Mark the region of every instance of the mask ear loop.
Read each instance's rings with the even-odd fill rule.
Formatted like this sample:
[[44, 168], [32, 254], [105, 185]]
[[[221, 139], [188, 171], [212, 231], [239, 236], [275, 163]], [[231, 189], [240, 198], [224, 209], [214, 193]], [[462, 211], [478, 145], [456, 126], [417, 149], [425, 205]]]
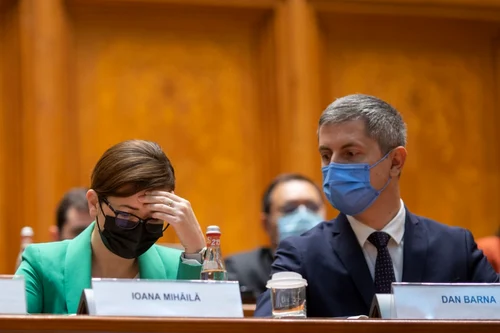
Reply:
[[[98, 204], [100, 209], [104, 216], [106, 216], [106, 215], [103, 210], [102, 207], [101, 201], [98, 198]], [[102, 231], [99, 225], [98, 220], [98, 213], [96, 216], [96, 223], [100, 234], [101, 232], [102, 234]]]
[[[107, 239], [103, 235], [103, 233], [99, 225], [98, 216], [97, 214], [96, 216], [96, 222], [100, 237], [105, 246], [109, 249], [109, 243]], [[99, 203], [102, 212], [104, 213], [102, 209], [102, 207]]]
[[[371, 169], [376, 166], [380, 163], [385, 160], [394, 149], [391, 149], [389, 152], [378, 161], [369, 167], [369, 169]], [[387, 181], [383, 187], [378, 191], [377, 192], [378, 195], [380, 195], [386, 188], [389, 184], [392, 179], [392, 178], [390, 175]]]
[[386, 159], [393, 150], [392, 148], [390, 151], [379, 160], [369, 167], [369, 169], [371, 169], [376, 166], [380, 163]]
[[383, 187], [383, 188], [376, 192], [378, 192], [378, 194], [379, 196], [381, 192], [382, 193], [389, 184], [392, 179], [392, 178], [390, 175], [389, 178], [386, 183]]

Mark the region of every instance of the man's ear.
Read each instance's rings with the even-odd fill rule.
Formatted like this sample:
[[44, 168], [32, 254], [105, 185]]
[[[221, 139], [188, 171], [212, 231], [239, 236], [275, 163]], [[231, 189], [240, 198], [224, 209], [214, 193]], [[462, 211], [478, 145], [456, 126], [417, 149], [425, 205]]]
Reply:
[[53, 225], [49, 227], [49, 232], [51, 240], [55, 242], [60, 240], [60, 236], [59, 229], [56, 225]]
[[98, 213], [99, 205], [99, 201], [97, 193], [93, 190], [91, 189], [87, 192], [86, 196], [88, 203], [88, 207], [90, 216], [94, 219], [95, 219]]
[[269, 215], [263, 212], [261, 214], [261, 223], [263, 228], [269, 236], [271, 233], [270, 226], [268, 216]]
[[391, 159], [391, 168], [390, 173], [393, 178], [399, 177], [401, 173], [404, 166], [406, 160], [407, 152], [405, 148], [401, 146], [394, 148]]

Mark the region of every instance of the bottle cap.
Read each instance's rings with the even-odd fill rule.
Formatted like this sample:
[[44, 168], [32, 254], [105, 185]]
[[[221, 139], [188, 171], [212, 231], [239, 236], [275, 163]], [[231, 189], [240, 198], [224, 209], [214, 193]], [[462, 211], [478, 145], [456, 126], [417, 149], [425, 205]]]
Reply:
[[266, 287], [276, 289], [288, 289], [299, 288], [307, 286], [307, 280], [302, 278], [301, 274], [294, 272], [280, 272], [272, 274], [272, 280], [268, 280]]
[[207, 228], [206, 234], [221, 234], [221, 232], [219, 226], [213, 225], [209, 226]]
[[32, 237], [34, 236], [34, 232], [32, 228], [28, 226], [26, 226], [21, 229], [21, 237]]

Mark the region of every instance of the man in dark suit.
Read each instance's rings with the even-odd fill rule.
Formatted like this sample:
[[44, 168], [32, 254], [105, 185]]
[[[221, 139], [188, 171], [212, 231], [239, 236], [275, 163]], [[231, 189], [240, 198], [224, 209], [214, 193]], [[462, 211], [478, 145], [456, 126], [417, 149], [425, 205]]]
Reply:
[[264, 291], [271, 272], [271, 265], [274, 259], [274, 253], [279, 242], [285, 238], [295, 235], [299, 235], [323, 221], [325, 217], [325, 209], [320, 188], [311, 179], [299, 174], [284, 174], [275, 178], [268, 186], [264, 193], [262, 200], [262, 210], [261, 219], [262, 225], [269, 237], [271, 246], [258, 248], [252, 251], [240, 253], [226, 258], [226, 267], [228, 274], [228, 280], [238, 280], [244, 302], [255, 303], [255, 299]]
[[[335, 220], [322, 223], [300, 236], [288, 238], [279, 244], [271, 272], [292, 271], [300, 273], [308, 282], [307, 293], [307, 317], [335, 317], [368, 314], [370, 304], [375, 293], [390, 293], [392, 282], [498, 282], [498, 276], [476, 245], [470, 232], [462, 228], [450, 227], [410, 213], [400, 198], [399, 180], [406, 158], [406, 127], [399, 112], [384, 101], [371, 96], [356, 94], [337, 99], [320, 116], [318, 134], [323, 176], [323, 189], [329, 201], [340, 213]], [[267, 290], [258, 300], [255, 316], [271, 316], [270, 294]]]

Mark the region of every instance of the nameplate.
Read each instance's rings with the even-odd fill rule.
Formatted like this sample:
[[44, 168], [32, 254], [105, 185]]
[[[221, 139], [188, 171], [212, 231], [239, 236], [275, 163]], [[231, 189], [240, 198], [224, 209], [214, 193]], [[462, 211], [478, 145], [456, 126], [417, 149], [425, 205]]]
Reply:
[[393, 288], [395, 315], [397, 319], [500, 319], [500, 284], [458, 284], [436, 283], [394, 283]]
[[93, 298], [95, 311], [95, 315], [102, 316], [160, 316], [183, 317], [222, 317], [243, 318], [243, 311], [238, 281], [205, 281], [167, 280], [92, 279]]
[[94, 294], [92, 289], [84, 289], [82, 292], [76, 314], [79, 315], [95, 315], [95, 307]]
[[395, 317], [393, 299], [393, 294], [375, 294], [371, 305], [369, 313], [369, 317], [372, 318], [391, 319]]
[[0, 314], [26, 314], [27, 312], [26, 300], [25, 281], [23, 276], [2, 275], [0, 278]]

